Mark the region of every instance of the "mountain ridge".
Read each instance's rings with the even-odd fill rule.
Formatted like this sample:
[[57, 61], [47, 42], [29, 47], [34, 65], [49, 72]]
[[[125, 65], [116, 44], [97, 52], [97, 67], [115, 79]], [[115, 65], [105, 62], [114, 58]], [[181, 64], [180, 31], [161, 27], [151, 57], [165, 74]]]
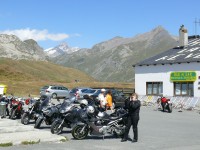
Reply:
[[89, 74], [96, 79], [101, 81], [122, 82], [134, 82], [134, 69], [132, 65], [140, 61], [169, 49], [176, 46], [177, 42], [162, 26], [158, 26], [158, 27], [148, 32], [131, 37], [132, 38], [115, 37], [109, 40], [96, 44], [90, 49], [80, 50], [71, 54], [66, 54], [51, 60], [58, 64], [66, 66], [75, 68], [85, 72]]
[[52, 58], [60, 56], [64, 54], [70, 54], [79, 50], [81, 48], [75, 47], [69, 47], [67, 43], [66, 42], [62, 42], [62, 43], [55, 47], [46, 49], [44, 51], [46, 54], [47, 55]]
[[23, 59], [41, 61], [51, 61], [57, 64], [76, 69], [80, 70], [90, 75], [94, 78], [101, 81], [122, 82], [134, 82], [134, 69], [132, 65], [138, 62], [153, 56], [164, 51], [172, 48], [178, 45], [177, 39], [175, 36], [171, 36], [162, 26], [158, 26], [152, 30], [143, 34], [139, 34], [133, 37], [126, 38], [118, 36], [108, 40], [96, 44], [91, 48], [87, 48], [81, 49], [77, 47], [69, 47], [67, 43], [63, 43], [53, 48], [47, 50], [43, 50], [37, 43], [37, 42], [31, 39], [29, 40], [21, 41], [17, 36], [11, 35], [0, 34], [0, 57], [4, 57], [19, 60]]

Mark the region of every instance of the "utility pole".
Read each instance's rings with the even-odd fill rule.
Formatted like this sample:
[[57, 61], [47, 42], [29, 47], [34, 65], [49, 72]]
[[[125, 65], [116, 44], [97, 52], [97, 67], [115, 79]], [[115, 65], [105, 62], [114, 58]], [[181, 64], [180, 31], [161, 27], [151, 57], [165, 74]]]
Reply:
[[194, 22], [195, 26], [195, 37], [197, 34], [197, 25], [199, 24], [200, 26], [200, 18], [198, 22], [196, 17]]

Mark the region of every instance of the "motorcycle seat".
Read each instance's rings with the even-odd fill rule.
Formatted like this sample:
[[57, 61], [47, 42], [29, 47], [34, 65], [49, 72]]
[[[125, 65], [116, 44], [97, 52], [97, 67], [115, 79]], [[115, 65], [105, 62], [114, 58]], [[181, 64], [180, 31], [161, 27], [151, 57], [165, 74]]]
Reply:
[[112, 116], [111, 118], [110, 116], [110, 120], [116, 120], [120, 118], [121, 117], [115, 116], [117, 117]]
[[106, 117], [101, 118], [104, 120], [115, 120], [121, 117], [115, 116], [108, 116]]

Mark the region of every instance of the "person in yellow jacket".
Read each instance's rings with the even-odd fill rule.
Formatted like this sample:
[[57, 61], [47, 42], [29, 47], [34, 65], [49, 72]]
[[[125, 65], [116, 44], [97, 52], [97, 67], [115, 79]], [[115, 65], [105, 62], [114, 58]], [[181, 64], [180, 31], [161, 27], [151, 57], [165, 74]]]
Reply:
[[111, 90], [108, 90], [107, 94], [106, 95], [106, 99], [107, 103], [106, 106], [106, 110], [110, 110], [109, 109], [113, 112], [113, 106], [112, 108], [113, 103], [112, 98], [112, 94]]

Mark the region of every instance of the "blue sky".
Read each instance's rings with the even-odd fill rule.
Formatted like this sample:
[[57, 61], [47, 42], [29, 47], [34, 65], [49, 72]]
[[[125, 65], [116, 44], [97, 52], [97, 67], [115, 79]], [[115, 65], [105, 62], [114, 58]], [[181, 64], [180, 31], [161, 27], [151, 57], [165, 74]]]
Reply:
[[[178, 30], [181, 24], [184, 24], [188, 30], [190, 35], [195, 34], [194, 22], [195, 18], [200, 19], [200, 0], [194, 0], [187, 1], [179, 0], [141, 0], [137, 1], [131, 0], [1, 0], [0, 7], [0, 33], [15, 34], [23, 40], [30, 38], [34, 39], [39, 43], [41, 47], [45, 48], [53, 47], [64, 41], [73, 47], [77, 46], [81, 48], [90, 48], [95, 44], [108, 40], [116, 36], [127, 37], [132, 37], [138, 34], [150, 31], [161, 24], [171, 34], [178, 35]], [[200, 34], [200, 26], [198, 26], [198, 34]]]

